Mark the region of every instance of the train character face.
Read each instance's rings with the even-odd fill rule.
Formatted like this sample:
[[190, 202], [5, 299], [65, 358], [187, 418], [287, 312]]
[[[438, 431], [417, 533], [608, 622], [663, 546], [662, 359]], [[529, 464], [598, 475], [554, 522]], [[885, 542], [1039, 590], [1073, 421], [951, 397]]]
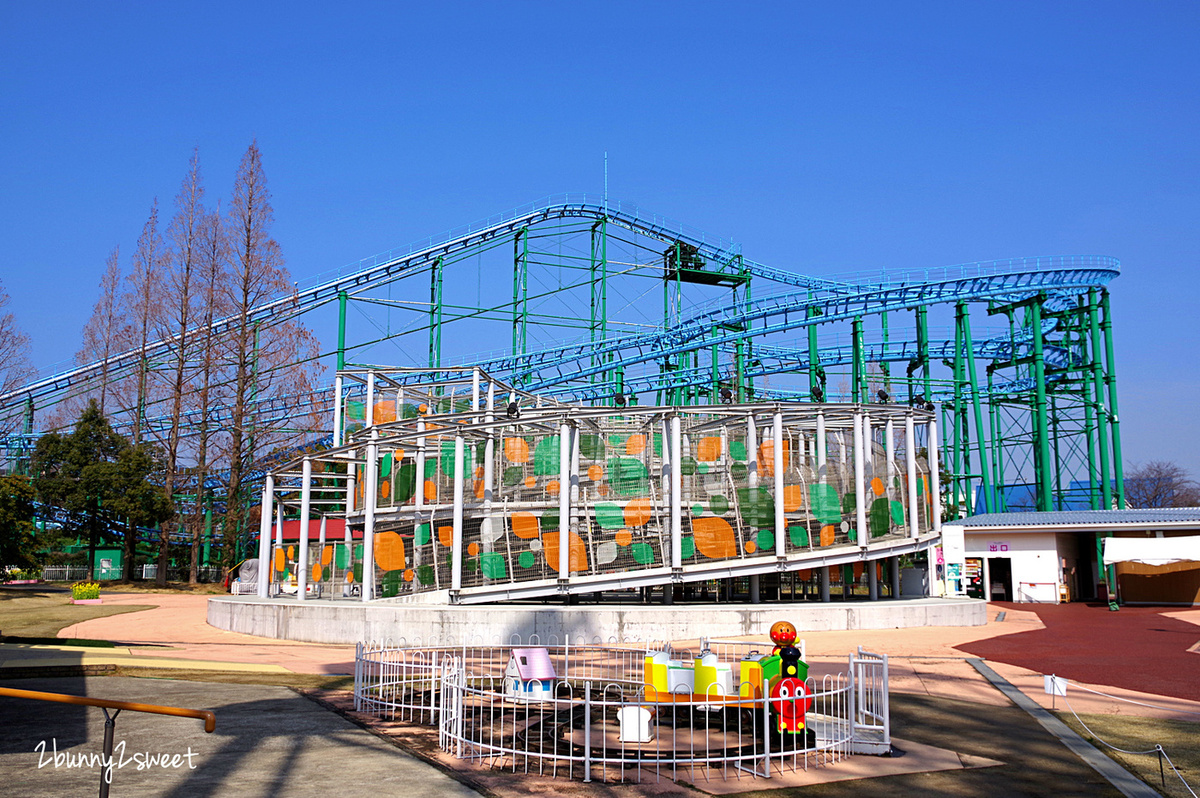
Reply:
[[790, 646], [794, 644], [798, 637], [798, 633], [795, 627], [792, 623], [785, 621], [778, 621], [771, 626], [770, 633], [770, 638], [777, 647]]
[[804, 730], [806, 713], [812, 703], [804, 681], [797, 678], [783, 677], [771, 688], [771, 706], [777, 716], [778, 731], [796, 734]]

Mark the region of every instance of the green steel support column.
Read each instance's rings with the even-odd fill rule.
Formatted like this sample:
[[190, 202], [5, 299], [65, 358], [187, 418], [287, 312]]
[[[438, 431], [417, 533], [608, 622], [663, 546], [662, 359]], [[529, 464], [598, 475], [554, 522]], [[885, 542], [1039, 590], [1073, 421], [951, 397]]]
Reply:
[[[590, 273], [591, 279], [591, 309], [590, 330], [592, 342], [607, 340], [607, 217], [593, 225], [591, 229]], [[602, 404], [612, 405], [611, 376], [607, 370], [598, 375], [599, 380], [609, 395]], [[594, 356], [593, 366], [600, 366], [601, 362], [595, 358], [608, 359], [611, 355]]]
[[711, 381], [710, 404], [716, 404], [720, 403], [719, 355], [718, 346], [715, 344], [711, 346]]
[[[938, 459], [940, 469], [946, 477], [941, 480], [943, 492], [954, 490], [954, 477], [950, 472], [953, 467], [951, 460], [952, 450], [949, 420], [950, 416], [947, 404], [943, 402], [940, 406], [941, 416], [941, 424], [940, 429], [946, 432], [941, 437], [940, 444], [942, 451]], [[949, 493], [954, 510], [953, 518], [959, 517], [956, 494]], [[944, 502], [942, 510], [944, 514], [950, 505]]]
[[963, 504], [967, 503], [967, 490], [963, 489], [964, 483], [968, 482], [966, 460], [966, 430], [962, 428], [965, 414], [962, 392], [965, 370], [963, 354], [964, 343], [963, 322], [963, 303], [959, 302], [956, 308], [955, 323], [955, 344], [953, 365], [953, 397], [952, 408], [953, 428], [947, 427], [944, 434], [951, 442], [951, 458], [950, 463], [952, 471], [951, 481], [955, 506], [960, 506], [960, 499]]
[[[672, 247], [671, 251], [674, 264], [674, 281], [667, 265], [664, 266], [664, 279], [663, 332], [669, 330], [675, 319], [672, 309], [678, 306], [679, 278], [681, 267], [681, 248], [678, 241]], [[676, 380], [670, 375], [682, 365], [677, 356], [673, 359], [669, 356], [663, 359], [663, 365], [659, 367], [667, 374], [667, 382], [669, 386], [665, 392], [663, 403], [673, 406], [679, 405]]]
[[339, 311], [338, 322], [337, 370], [340, 371], [345, 368], [346, 334], [346, 325], [348, 294], [344, 291], [338, 292], [338, 307]]
[[443, 285], [444, 261], [440, 256], [434, 262], [431, 268], [431, 283], [430, 316], [429, 329], [430, 333], [428, 367], [433, 368], [440, 368], [441, 362], [443, 315]]
[[864, 365], [865, 355], [863, 341], [863, 318], [857, 315], [852, 321], [852, 340], [853, 360], [852, 383], [852, 394], [854, 402], [867, 403], [867, 384]]
[[1089, 322], [1092, 344], [1091, 376], [1096, 400], [1097, 443], [1100, 463], [1100, 489], [1102, 500], [1101, 509], [1112, 509], [1112, 481], [1110, 475], [1110, 467], [1108, 441], [1108, 426], [1110, 414], [1105, 405], [1105, 398], [1103, 364], [1101, 359], [1102, 343], [1099, 319], [1099, 305], [1096, 300], [1096, 291], [1089, 291]]
[[212, 512], [211, 497], [209, 497], [205, 507], [203, 541], [202, 564], [207, 567], [210, 563], [210, 550], [212, 538]]
[[[744, 299], [747, 312], [751, 301], [752, 285], [748, 280], [745, 285]], [[753, 362], [754, 341], [753, 336], [747, 337], [747, 360]], [[748, 382], [747, 389], [747, 397], [752, 399], [754, 392], [753, 375], [747, 377]], [[746, 322], [748, 332], [753, 323]]]
[[980, 473], [984, 499], [984, 511], [990, 513], [996, 511], [985, 448], [983, 420], [973, 343], [970, 328], [969, 313], [965, 303], [960, 303], [964, 329], [964, 335], [967, 351], [975, 430], [975, 437], [979, 461]]
[[735, 345], [735, 374], [736, 386], [735, 395], [738, 403], [744, 402], [746, 397], [744, 380], [745, 374], [745, 356], [744, 351], [745, 337], [737, 338]]
[[883, 357], [879, 364], [883, 377], [883, 388], [890, 396], [891, 392], [890, 369], [890, 363], [887, 358], [889, 339], [889, 333], [888, 314], [885, 312], [881, 314], [882, 336], [882, 343]]
[[1038, 488], [1038, 510], [1047, 511], [1052, 507], [1050, 472], [1050, 456], [1049, 439], [1046, 426], [1046, 405], [1045, 374], [1041, 317], [1041, 296], [1031, 303], [1029, 309], [1030, 323], [1033, 345], [1033, 364], [1035, 388], [1034, 431], [1035, 450], [1038, 456], [1035, 464], [1036, 480]]
[[1006, 485], [1003, 460], [1003, 443], [1000, 429], [998, 405], [994, 398], [993, 383], [993, 373], [989, 367], [987, 374], [989, 405], [989, 437], [992, 460], [994, 495], [993, 499], [994, 511], [1006, 513], [1007, 509], [1005, 494], [1002, 487]]
[[1056, 396], [1052, 393], [1049, 397], [1049, 417], [1052, 441], [1054, 470], [1054, 494], [1057, 511], [1063, 509], [1062, 495], [1060, 438], [1059, 434], [1060, 428], [1057, 406]]
[[1103, 314], [1102, 329], [1104, 335], [1108, 393], [1113, 447], [1113, 471], [1115, 479], [1115, 493], [1118, 508], [1125, 509], [1125, 494], [1123, 476], [1123, 463], [1120, 437], [1114, 350], [1113, 344], [1110, 300], [1107, 288], [1101, 291], [1101, 302]]
[[[809, 324], [807, 330], [808, 341], [809, 387], [810, 391], [809, 398], [811, 402], [815, 391], [819, 386], [823, 393], [824, 389], [820, 384], [820, 374], [821, 367], [818, 343], [818, 333], [816, 324]], [[809, 307], [807, 313], [807, 318], [812, 319], [819, 315], [817, 308]]]
[[1080, 348], [1083, 366], [1081, 368], [1081, 386], [1084, 409], [1084, 434], [1087, 444], [1087, 463], [1089, 486], [1089, 507], [1093, 510], [1101, 509], [1100, 490], [1097, 474], [1096, 429], [1093, 384], [1090, 373], [1090, 360], [1094, 352], [1089, 344], [1088, 325], [1088, 309], [1090, 301], [1081, 297], [1079, 301], [1078, 312], [1080, 331]]
[[514, 237], [514, 274], [513, 297], [513, 326], [512, 345], [514, 357], [526, 354], [527, 340], [528, 298], [528, 228], [521, 228]]
[[917, 356], [923, 376], [923, 391], [927, 401], [933, 402], [931, 387], [930, 362], [929, 357], [929, 344], [927, 314], [927, 306], [921, 306], [916, 309], [917, 331]]

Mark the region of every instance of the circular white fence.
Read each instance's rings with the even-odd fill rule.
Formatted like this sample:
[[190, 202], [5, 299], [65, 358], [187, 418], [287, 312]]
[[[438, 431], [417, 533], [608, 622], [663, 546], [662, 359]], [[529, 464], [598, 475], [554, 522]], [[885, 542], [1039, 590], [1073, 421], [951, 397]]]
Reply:
[[[512, 640], [508, 645], [426, 646], [359, 644], [356, 656], [355, 709], [391, 720], [436, 727], [440, 749], [460, 758], [498, 769], [591, 781], [632, 782], [662, 778], [691, 780], [769, 778], [782, 772], [831, 764], [856, 751], [871, 751], [890, 743], [887, 726], [886, 658], [861, 652], [851, 656], [848, 671], [806, 679], [807, 704], [801, 733], [778, 732], [778, 715], [783, 701], [769, 697], [769, 687], [743, 680], [731, 689], [710, 686], [702, 696], [682, 686], [663, 693], [646, 684], [645, 657], [664, 650], [676, 661], [691, 663], [691, 652], [650, 644], [540, 642], [535, 636], [527, 641]], [[739, 661], [770, 652], [770, 644], [701, 641], [720, 665], [736, 673]]]

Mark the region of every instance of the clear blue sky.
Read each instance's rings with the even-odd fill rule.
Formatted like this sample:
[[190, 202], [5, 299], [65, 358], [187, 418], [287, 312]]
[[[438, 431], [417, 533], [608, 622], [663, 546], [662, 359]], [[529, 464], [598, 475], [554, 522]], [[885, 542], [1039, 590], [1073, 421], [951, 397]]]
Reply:
[[1122, 259], [1125, 274], [1113, 283], [1121, 409], [1127, 461], [1174, 459], [1200, 476], [1200, 382], [1196, 276], [1200, 250], [1200, 4], [1190, 2], [721, 4], [701, 3], [378, 3], [338, 11], [305, 3], [4, 3], [0, 11], [0, 274], [40, 367], [72, 357], [93, 302], [106, 254], [119, 243], [127, 262], [154, 196], [169, 209], [195, 145], [212, 199], [228, 195], [239, 156], [255, 136], [264, 152], [277, 218], [275, 230], [295, 280], [556, 192], [602, 190], [602, 152], [610, 152], [610, 195], [740, 242], [753, 260], [811, 273], [940, 265], [1020, 255], [1106, 253]]

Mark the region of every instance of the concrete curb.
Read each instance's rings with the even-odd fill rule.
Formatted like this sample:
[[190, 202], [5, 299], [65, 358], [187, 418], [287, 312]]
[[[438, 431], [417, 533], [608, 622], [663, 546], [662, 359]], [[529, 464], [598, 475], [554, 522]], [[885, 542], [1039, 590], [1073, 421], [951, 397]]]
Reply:
[[952, 627], [985, 626], [988, 612], [984, 601], [965, 599], [924, 599], [836, 602], [801, 602], [784, 604], [606, 605], [425, 605], [377, 601], [367, 603], [351, 601], [267, 599], [227, 596], [208, 599], [207, 622], [218, 629], [269, 638], [324, 644], [347, 644], [384, 639], [458, 644], [475, 639], [508, 641], [514, 634], [526, 639], [535, 634], [543, 641], [570, 637], [572, 641], [609, 640], [689, 640], [703, 636], [730, 637], [760, 634], [782, 616], [806, 632], [948, 626]]
[[998, 690], [1033, 717], [1043, 727], [1128, 798], [1161, 798], [1159, 793], [1131, 774], [1109, 757], [1089, 743], [1050, 712], [1022, 693], [1017, 687], [994, 671], [980, 659], [972, 658], [967, 661]]

